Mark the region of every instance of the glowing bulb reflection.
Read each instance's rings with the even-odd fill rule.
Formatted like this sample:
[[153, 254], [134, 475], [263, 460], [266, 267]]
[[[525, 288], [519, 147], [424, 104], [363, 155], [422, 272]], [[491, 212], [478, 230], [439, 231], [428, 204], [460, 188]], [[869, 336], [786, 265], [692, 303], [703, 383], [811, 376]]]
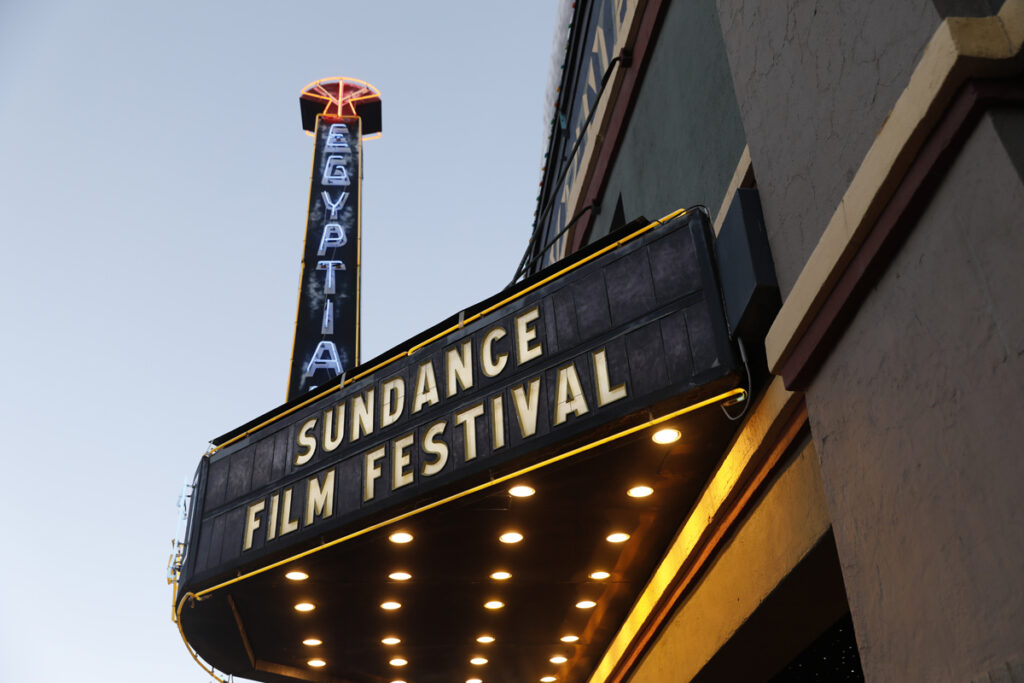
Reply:
[[515, 497], [521, 497], [519, 498], [528, 497], [534, 495], [535, 489], [527, 485], [516, 485], [509, 489], [509, 494]]
[[636, 498], [641, 498], [649, 496], [653, 493], [653, 489], [651, 487], [644, 485], [638, 485], [631, 488], [626, 492], [628, 496]]
[[667, 444], [675, 442], [681, 438], [681, 433], [679, 430], [672, 428], [664, 428], [655, 432], [651, 437], [654, 442], [658, 444]]
[[403, 544], [411, 542], [413, 539], [413, 535], [407, 532], [401, 531], [393, 533], [389, 536], [389, 540], [394, 543], [399, 544]]

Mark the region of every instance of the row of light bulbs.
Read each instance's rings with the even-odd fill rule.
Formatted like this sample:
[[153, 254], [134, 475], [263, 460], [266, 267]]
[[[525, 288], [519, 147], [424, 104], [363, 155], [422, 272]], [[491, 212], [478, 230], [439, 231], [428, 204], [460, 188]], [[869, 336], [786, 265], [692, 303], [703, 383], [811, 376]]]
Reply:
[[[680, 431], [670, 428], [664, 428], [651, 435], [654, 442], [660, 444], [672, 443], [680, 438]], [[630, 497], [639, 498], [650, 496], [654, 491], [649, 485], [637, 484], [626, 491]], [[510, 488], [508, 493], [514, 497], [525, 498], [533, 495], [536, 489], [524, 484], [519, 484]], [[524, 537], [519, 531], [506, 531], [499, 536], [499, 541], [506, 544], [514, 544], [522, 541]], [[389, 535], [391, 543], [406, 544], [414, 540], [413, 535], [407, 531], [397, 531]], [[631, 537], [626, 532], [613, 532], [605, 538], [610, 543], [623, 543]], [[298, 570], [286, 572], [285, 577], [292, 581], [303, 581], [309, 578], [308, 573]], [[396, 581], [406, 581], [412, 579], [412, 574], [406, 571], [394, 571], [389, 574], [389, 579]], [[511, 579], [511, 572], [498, 570], [489, 575], [497, 582]], [[308, 602], [299, 602], [293, 608], [301, 613], [315, 610], [315, 604]], [[401, 608], [401, 604], [393, 599], [380, 604], [381, 609], [393, 611]], [[603, 570], [595, 570], [588, 575], [593, 580], [603, 580], [610, 577], [610, 573]], [[483, 604], [485, 608], [491, 610], [503, 609], [504, 605], [500, 600], [490, 600]], [[404, 657], [396, 656], [389, 659], [389, 664], [395, 667], [405, 666], [409, 662]], [[388, 636], [381, 639], [382, 644], [390, 646], [401, 644], [401, 639], [395, 636]], [[596, 602], [585, 599], [576, 603], [577, 609], [590, 609], [596, 606]], [[487, 658], [477, 655], [469, 659], [470, 665], [481, 666], [488, 663]], [[314, 647], [324, 644], [320, 638], [311, 637], [303, 640], [303, 645]], [[488, 644], [495, 642], [495, 637], [484, 633], [476, 638], [477, 643]], [[306, 661], [310, 667], [319, 668], [326, 665], [326, 661], [318, 657]], [[577, 642], [580, 638], [574, 634], [565, 634], [559, 640], [567, 644]], [[548, 659], [552, 664], [562, 664], [569, 660], [563, 655], [557, 654]], [[553, 675], [545, 675], [538, 680], [542, 683], [554, 683], [558, 679]], [[465, 683], [484, 683], [478, 678], [469, 678]], [[407, 683], [402, 680], [395, 680], [390, 683]]]

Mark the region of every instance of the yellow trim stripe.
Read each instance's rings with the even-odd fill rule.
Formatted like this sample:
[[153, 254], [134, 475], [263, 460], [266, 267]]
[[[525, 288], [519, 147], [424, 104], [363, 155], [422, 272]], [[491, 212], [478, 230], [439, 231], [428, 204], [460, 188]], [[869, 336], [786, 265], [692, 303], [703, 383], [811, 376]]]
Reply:
[[197, 599], [201, 599], [223, 588], [317, 553], [325, 549], [410, 518], [419, 514], [500, 484], [563, 460], [699, 409], [736, 396], [746, 397], [747, 391], [742, 388], [736, 388], [693, 404], [570, 450], [516, 471], [427, 504], [416, 509], [390, 518], [320, 545], [316, 547], [244, 574], [195, 593], [189, 593]]

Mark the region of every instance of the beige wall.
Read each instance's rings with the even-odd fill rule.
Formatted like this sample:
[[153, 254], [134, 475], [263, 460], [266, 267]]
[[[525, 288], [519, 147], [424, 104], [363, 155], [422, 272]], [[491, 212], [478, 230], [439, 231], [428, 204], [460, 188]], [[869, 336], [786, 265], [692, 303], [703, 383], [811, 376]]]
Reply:
[[814, 447], [808, 444], [786, 465], [725, 546], [686, 599], [678, 608], [629, 679], [633, 683], [678, 683], [691, 680], [758, 607], [781, 581], [829, 530], [829, 520]]
[[967, 681], [1024, 651], [1024, 404], [1024, 188], [1019, 174], [1024, 157], [1007, 151], [1006, 141], [1019, 148], [1024, 137], [1024, 112], [1003, 111], [983, 117], [904, 246], [861, 308], [808, 392], [807, 401], [814, 439], [819, 449], [828, 499], [866, 678], [870, 681]]

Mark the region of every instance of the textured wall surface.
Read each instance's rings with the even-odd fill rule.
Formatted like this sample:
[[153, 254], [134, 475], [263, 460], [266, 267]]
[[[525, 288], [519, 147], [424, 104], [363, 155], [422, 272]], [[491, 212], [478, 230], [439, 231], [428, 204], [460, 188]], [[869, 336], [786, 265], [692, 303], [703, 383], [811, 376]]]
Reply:
[[795, 454], [754, 507], [677, 611], [629, 678], [629, 683], [672, 683], [691, 680], [815, 545], [829, 529], [829, 519], [821, 486], [816, 454], [812, 445], [808, 443]]
[[904, 87], [923, 50], [942, 18], [930, 0], [863, 0], [856, 2], [820, 3], [813, 0], [784, 0], [777, 2], [752, 2], [748, 0], [717, 0], [730, 65], [759, 190], [782, 296], [787, 296], [881, 126]]
[[869, 681], [963, 681], [1001, 666], [1024, 648], [1024, 590], [1020, 589], [1024, 571], [1024, 448], [1024, 318], [1022, 274], [1024, 194], [1020, 173], [1024, 160], [1024, 112], [1004, 110], [985, 115], [954, 163], [909, 238], [865, 302], [809, 390], [807, 402], [865, 673]]
[[743, 149], [745, 141], [713, 0], [670, 2], [633, 112], [602, 198], [601, 212], [595, 220], [590, 239], [598, 239], [611, 229], [617, 202], [621, 195], [625, 221], [643, 215], [653, 220], [679, 208], [702, 204], [717, 211]]

